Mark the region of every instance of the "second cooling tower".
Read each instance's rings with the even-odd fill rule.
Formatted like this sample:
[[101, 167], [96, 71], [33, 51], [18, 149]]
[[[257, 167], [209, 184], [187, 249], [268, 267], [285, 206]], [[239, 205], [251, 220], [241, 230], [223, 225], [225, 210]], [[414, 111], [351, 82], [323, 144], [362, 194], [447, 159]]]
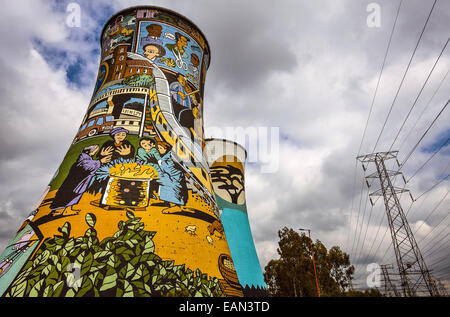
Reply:
[[213, 138], [215, 139], [206, 139], [205, 151], [210, 168], [211, 178], [217, 203], [220, 210], [220, 216], [238, 277], [241, 284], [244, 288], [244, 296], [268, 296], [267, 289], [254, 243], [248, 218], [245, 193], [245, 185], [244, 176], [245, 172], [246, 150], [240, 145], [232, 141]]

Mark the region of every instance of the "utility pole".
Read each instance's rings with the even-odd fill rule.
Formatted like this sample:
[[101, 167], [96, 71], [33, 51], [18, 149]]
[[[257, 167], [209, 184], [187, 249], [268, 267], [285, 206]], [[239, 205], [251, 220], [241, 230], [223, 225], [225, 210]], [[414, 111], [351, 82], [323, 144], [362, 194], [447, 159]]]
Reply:
[[[394, 187], [390, 177], [400, 175], [404, 178], [401, 172], [387, 170], [385, 163], [386, 160], [395, 159], [399, 165], [397, 158], [398, 151], [391, 151], [387, 152], [380, 152], [359, 156], [356, 158], [362, 162], [363, 168], [366, 171], [365, 163], [375, 163], [376, 171], [365, 178], [378, 178], [380, 182], [380, 188], [368, 196], [383, 196], [387, 216], [400, 278], [402, 289], [404, 296], [417, 296], [424, 291], [431, 296], [439, 296], [439, 293], [432, 278], [408, 223], [407, 219], [404, 213], [397, 194], [410, 191], [400, 188]], [[372, 198], [370, 200], [373, 206]]]
[[392, 283], [390, 276], [389, 269], [393, 269], [393, 266], [390, 264], [380, 265], [382, 271], [384, 283], [384, 292], [386, 296], [391, 296], [400, 297], [400, 295], [397, 290], [396, 286]]
[[308, 236], [310, 240], [310, 245], [312, 257], [313, 266], [314, 270], [315, 277], [317, 290], [318, 296], [319, 298], [320, 296], [320, 292], [318, 280], [316, 270], [314, 255], [314, 253], [312, 241], [310, 233], [310, 229], [301, 229], [301, 228], [298, 230], [302, 231], [306, 231], [308, 232]]

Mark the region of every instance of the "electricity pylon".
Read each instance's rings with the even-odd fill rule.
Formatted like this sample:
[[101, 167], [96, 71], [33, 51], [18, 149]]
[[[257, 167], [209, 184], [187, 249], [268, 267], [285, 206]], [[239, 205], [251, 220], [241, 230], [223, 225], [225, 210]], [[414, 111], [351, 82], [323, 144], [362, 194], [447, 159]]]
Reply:
[[390, 264], [380, 265], [382, 271], [384, 284], [384, 292], [386, 296], [391, 296], [400, 297], [400, 293], [398, 291], [396, 287], [392, 282], [390, 276], [389, 269], [393, 269], [393, 266]]
[[417, 244], [401, 205], [397, 194], [405, 192], [409, 192], [407, 189], [394, 187], [391, 177], [403, 174], [398, 171], [387, 170], [385, 163], [386, 160], [397, 159], [398, 151], [391, 151], [387, 152], [380, 152], [359, 156], [356, 158], [363, 163], [363, 169], [366, 170], [364, 163], [375, 163], [376, 171], [365, 178], [378, 178], [380, 182], [380, 188], [368, 196], [383, 196], [387, 216], [400, 278], [402, 289], [404, 296], [417, 296], [425, 291], [431, 296], [439, 296], [439, 293], [432, 279], [429, 271]]
[[442, 296], [447, 297], [450, 295], [447, 292], [446, 288], [442, 282], [441, 280], [437, 280], [437, 286], [439, 290], [439, 294]]

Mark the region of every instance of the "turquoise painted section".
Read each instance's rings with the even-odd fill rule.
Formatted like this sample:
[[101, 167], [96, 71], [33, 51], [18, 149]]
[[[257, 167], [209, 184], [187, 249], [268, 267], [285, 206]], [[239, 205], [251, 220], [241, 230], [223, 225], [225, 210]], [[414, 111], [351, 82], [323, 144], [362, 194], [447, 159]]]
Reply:
[[231, 203], [226, 200], [221, 198], [219, 195], [215, 195], [217, 203], [221, 210], [225, 208], [234, 209], [239, 210], [244, 213], [247, 214], [246, 204], [245, 203], [240, 205]]
[[20, 233], [19, 232], [0, 256], [0, 297], [5, 292], [35, 249], [39, 243], [29, 239], [34, 235], [34, 231], [28, 224]]
[[264, 281], [263, 275], [255, 248], [247, 214], [237, 209], [223, 208], [221, 218], [225, 233], [238, 277], [240, 283], [244, 288], [247, 284], [250, 288], [251, 286], [267, 288], [267, 286]]

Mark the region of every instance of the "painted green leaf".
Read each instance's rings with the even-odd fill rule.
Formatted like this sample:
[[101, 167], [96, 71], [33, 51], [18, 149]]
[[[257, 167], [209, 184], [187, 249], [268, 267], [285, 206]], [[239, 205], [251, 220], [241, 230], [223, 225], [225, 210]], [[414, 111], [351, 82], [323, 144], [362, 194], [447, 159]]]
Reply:
[[65, 283], [64, 279], [53, 286], [53, 297], [59, 297], [64, 287]]
[[[66, 240], [63, 237], [59, 236], [55, 236], [54, 239], [55, 239], [55, 243], [59, 246], [61, 247], [61, 246], [65, 244]], [[58, 250], [57, 247], [55, 247], [55, 251]]]
[[43, 279], [39, 281], [35, 283], [35, 284], [32, 288], [28, 296], [31, 297], [37, 297], [39, 296], [39, 292], [41, 289], [44, 283], [44, 281]]
[[96, 221], [96, 216], [94, 214], [90, 213], [88, 213], [87, 215], [86, 213], [85, 220], [86, 222], [92, 229], [95, 225]]
[[194, 295], [194, 297], [203, 297], [202, 293], [198, 291], [196, 291]]
[[123, 281], [124, 287], [123, 292], [124, 290], [124, 292], [122, 296], [125, 297], [134, 297], [134, 294], [132, 284], [130, 283], [126, 280]]
[[19, 284], [15, 285], [11, 288], [11, 290], [9, 294], [13, 297], [23, 297], [26, 289], [27, 287], [27, 281], [25, 280]]
[[48, 264], [42, 269], [41, 274], [41, 275], [46, 276], [50, 273], [52, 265], [50, 264]]
[[104, 278], [102, 286], [100, 287], [100, 291], [104, 291], [112, 288], [116, 286], [117, 276], [116, 272], [112, 274], [108, 275]]
[[120, 261], [118, 257], [116, 255], [112, 254], [109, 258], [107, 262], [107, 266], [108, 265], [113, 268], [115, 268], [119, 266], [120, 265]]
[[102, 258], [106, 256], [109, 256], [113, 253], [111, 252], [106, 250], [104, 251], [96, 252], [94, 255], [94, 259]]
[[136, 270], [136, 271], [132, 279], [132, 281], [137, 280], [141, 278], [143, 274], [143, 268], [142, 263]]
[[69, 252], [69, 251], [73, 249], [75, 245], [75, 240], [72, 238], [70, 238], [66, 243], [64, 247], [65, 250]]
[[125, 275], [125, 279], [127, 279], [134, 273], [135, 269], [130, 263], [128, 263], [126, 269]]
[[45, 289], [43, 295], [43, 297], [52, 297], [53, 293], [53, 287], [52, 285], [48, 285]]
[[91, 279], [86, 276], [84, 276], [80, 287], [77, 292], [75, 296], [77, 297], [81, 297], [83, 296], [92, 289], [93, 285]]
[[70, 234], [71, 228], [71, 224], [69, 222], [65, 222], [63, 226], [60, 228], [58, 228], [58, 231], [62, 233], [63, 235], [68, 237]]
[[71, 288], [66, 292], [65, 297], [75, 297], [76, 292], [74, 288]]
[[134, 213], [130, 210], [127, 210], [126, 213], [127, 218], [132, 219], [136, 218], [135, 217]]
[[81, 276], [83, 276], [88, 273], [93, 263], [93, 257], [92, 253], [87, 253], [83, 260], [81, 267]]
[[144, 250], [143, 250], [142, 254], [153, 253], [155, 249], [155, 246], [153, 240], [147, 236], [145, 242]]
[[50, 255], [50, 252], [47, 250], [46, 250], [38, 256], [36, 258], [33, 263], [34, 266], [40, 265], [41, 264], [45, 262], [46, 262]]

